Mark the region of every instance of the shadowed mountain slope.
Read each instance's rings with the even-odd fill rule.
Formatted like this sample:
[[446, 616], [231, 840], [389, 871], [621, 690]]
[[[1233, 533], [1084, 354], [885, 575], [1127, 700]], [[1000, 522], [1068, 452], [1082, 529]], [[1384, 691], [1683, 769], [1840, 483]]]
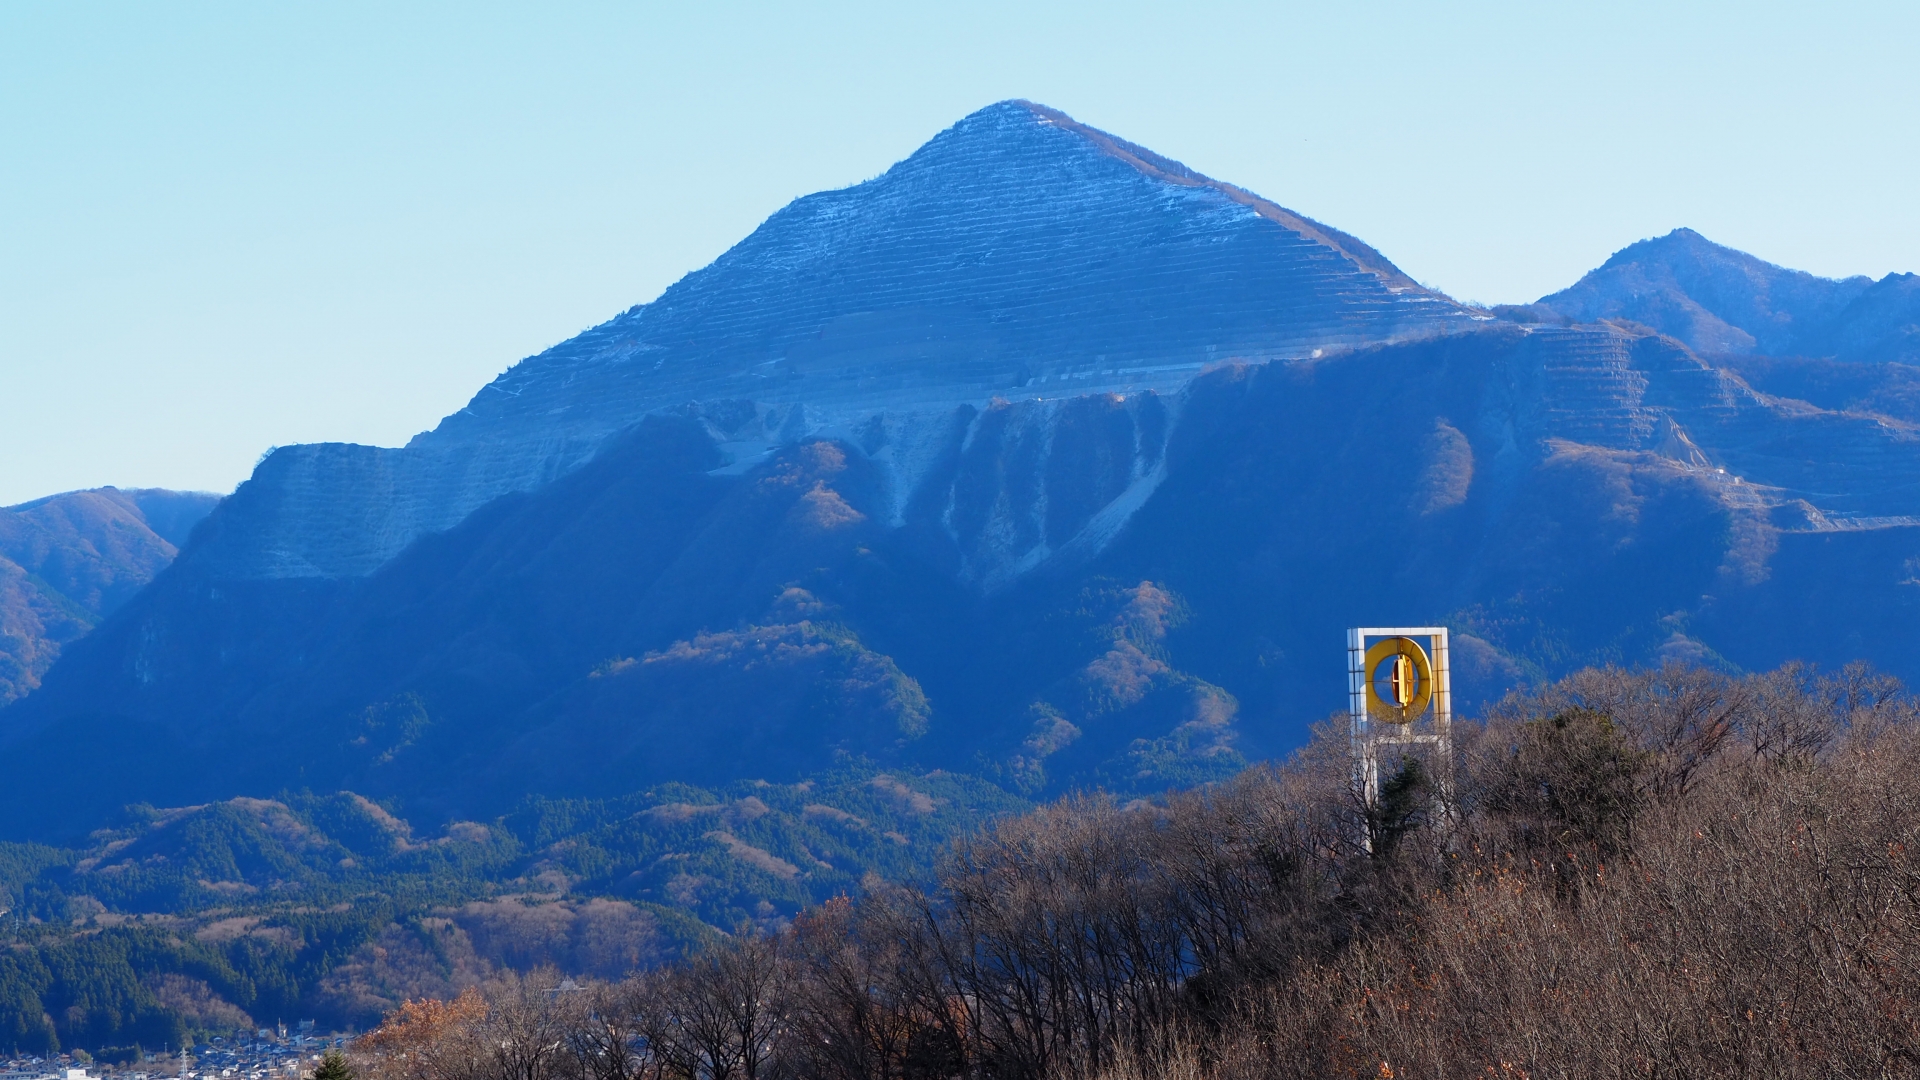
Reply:
[[[893, 524], [883, 468], [854, 443], [802, 438], [747, 471], [716, 469], [722, 450], [698, 416], [651, 416], [579, 470], [533, 494], [506, 497], [363, 579], [220, 580], [184, 559], [64, 659], [40, 692], [7, 712], [11, 756], [32, 779], [0, 797], [13, 829], [47, 831], [140, 796], [198, 800], [321, 782], [396, 800], [425, 821], [500, 813], [525, 793], [608, 795], [659, 782], [793, 781], [844, 760], [977, 773], [1026, 793], [1090, 783], [1149, 792], [1225, 774], [1249, 757], [1284, 751], [1341, 701], [1341, 630], [1349, 624], [1442, 622], [1456, 628], [1458, 693], [1467, 706], [1526, 678], [1601, 659], [1641, 664], [1673, 656], [1756, 668], [1794, 655], [1832, 664], [1863, 656], [1912, 678], [1901, 628], [1920, 611], [1920, 521], [1909, 515], [1920, 473], [1920, 434], [1874, 419], [1770, 400], [1666, 338], [1611, 330], [1502, 327], [1307, 361], [1223, 366], [1175, 393], [954, 406], [936, 479]], [[1045, 536], [1057, 507], [1091, 506], [1143, 468], [1162, 477], [1100, 549], [1060, 552], [991, 592], [962, 578], [970, 506], [999, 529]], [[93, 748], [85, 785], [52, 767], [81, 744]], [[1141, 465], [1143, 431], [1165, 432]]]
[[1811, 356], [1834, 356], [1858, 362], [1895, 362], [1920, 366], [1920, 273], [1890, 274], [1858, 295], [1845, 309], [1826, 324], [1813, 326], [1795, 340], [1792, 351]]
[[219, 496], [159, 489], [118, 490], [112, 487], [61, 494], [0, 509], [0, 706], [33, 690], [65, 645], [80, 637], [131, 596], [173, 559], [195, 524], [209, 512]]

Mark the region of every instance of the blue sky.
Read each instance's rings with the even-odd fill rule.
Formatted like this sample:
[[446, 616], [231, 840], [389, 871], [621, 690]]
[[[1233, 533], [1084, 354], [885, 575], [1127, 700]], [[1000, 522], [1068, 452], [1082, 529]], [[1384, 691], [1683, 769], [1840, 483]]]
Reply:
[[717, 255], [792, 197], [869, 178], [972, 109], [1009, 96], [1036, 99], [1366, 239], [1418, 279], [1467, 300], [1520, 302], [1564, 286], [1624, 244], [1683, 225], [1776, 262], [1829, 275], [1920, 269], [1920, 4], [827, 4], [34, 4], [0, 5], [0, 504], [101, 483], [230, 490], [270, 445], [329, 440], [402, 444], [512, 363], [659, 291]]

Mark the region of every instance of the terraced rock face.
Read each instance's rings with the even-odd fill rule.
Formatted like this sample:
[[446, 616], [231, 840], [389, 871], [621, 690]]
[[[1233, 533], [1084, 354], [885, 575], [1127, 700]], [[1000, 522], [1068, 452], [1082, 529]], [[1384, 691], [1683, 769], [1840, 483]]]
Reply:
[[1534, 404], [1524, 411], [1524, 435], [1609, 450], [1650, 452], [1711, 476], [1730, 506], [1818, 505], [1825, 527], [1845, 528], [1855, 520], [1920, 527], [1920, 428], [1868, 414], [1825, 410], [1756, 392], [1732, 370], [1712, 365], [1670, 339], [1603, 328], [1539, 329], [1528, 334], [1528, 349], [1539, 357], [1532, 384], [1522, 391]]
[[579, 466], [611, 435], [658, 409], [691, 407], [741, 466], [805, 434], [867, 439], [872, 425], [908, 435], [890, 443], [895, 502], [905, 505], [930, 461], [911, 456], [913, 430], [958, 405], [1177, 388], [1208, 362], [1309, 356], [1318, 349], [1421, 336], [1472, 325], [1462, 308], [1414, 283], [1364, 243], [1038, 105], [1008, 101], [971, 115], [872, 182], [798, 199], [721, 257], [660, 296], [512, 368], [436, 428], [398, 451], [337, 444], [279, 449], [228, 509], [217, 539], [192, 555], [231, 579], [365, 575], [421, 534], [448, 528], [497, 495], [533, 489]]

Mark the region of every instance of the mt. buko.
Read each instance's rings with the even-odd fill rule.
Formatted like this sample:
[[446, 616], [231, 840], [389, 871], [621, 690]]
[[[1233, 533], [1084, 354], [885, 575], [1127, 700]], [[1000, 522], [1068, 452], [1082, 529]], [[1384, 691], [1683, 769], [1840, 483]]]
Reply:
[[1833, 282], [1778, 269], [1685, 232], [1631, 247], [1573, 288], [1498, 318], [1420, 287], [1362, 242], [1039, 106], [1009, 101], [972, 114], [874, 181], [797, 200], [720, 258], [660, 296], [516, 366], [403, 450], [332, 444], [280, 448], [201, 526], [174, 565], [63, 656], [38, 691], [0, 714], [10, 777], [0, 810], [13, 835], [72, 835], [118, 806], [349, 787], [429, 820], [500, 813], [526, 794], [606, 796], [665, 782], [793, 781], [854, 757], [892, 768], [973, 773], [1030, 795], [1085, 784], [1144, 791], [1203, 781], [1292, 746], [1343, 700], [1343, 627], [1441, 622], [1455, 628], [1457, 687], [1466, 704], [1580, 663], [1686, 658], [1745, 667], [1867, 658], [1911, 680], [1920, 670], [1908, 647], [1920, 594], [1920, 434], [1914, 425], [1911, 280]]

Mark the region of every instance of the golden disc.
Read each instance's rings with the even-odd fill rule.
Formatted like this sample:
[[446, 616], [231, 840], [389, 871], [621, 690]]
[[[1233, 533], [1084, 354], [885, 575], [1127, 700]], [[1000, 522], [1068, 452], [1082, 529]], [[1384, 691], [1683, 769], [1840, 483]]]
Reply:
[[[1366, 680], [1365, 698], [1369, 718], [1395, 724], [1409, 723], [1426, 712], [1431, 702], [1433, 687], [1433, 673], [1431, 663], [1424, 649], [1413, 639], [1405, 637], [1390, 637], [1378, 641], [1366, 651], [1364, 665]], [[1418, 682], [1405, 704], [1382, 700], [1374, 677], [1382, 663], [1392, 660], [1399, 665], [1401, 657], [1412, 665]], [[1403, 668], [1397, 675], [1397, 689], [1405, 686], [1405, 673]]]

